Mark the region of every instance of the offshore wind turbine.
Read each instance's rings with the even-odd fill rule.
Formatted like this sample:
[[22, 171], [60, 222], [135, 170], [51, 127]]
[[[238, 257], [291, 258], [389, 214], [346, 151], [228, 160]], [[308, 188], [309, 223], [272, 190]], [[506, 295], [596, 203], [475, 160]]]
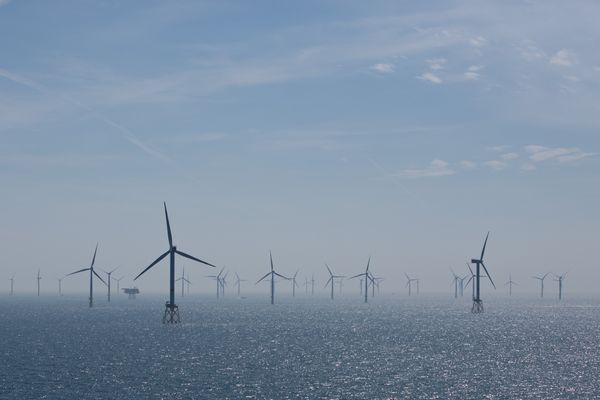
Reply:
[[107, 299], [109, 303], [111, 300], [111, 277], [112, 273], [118, 269], [120, 267], [117, 267], [112, 270], [108, 272], [102, 269], [101, 270], [105, 273], [106, 273], [108, 277], [107, 282], [108, 280], [107, 287], [108, 285], [108, 290]]
[[331, 300], [334, 300], [334, 282], [336, 278], [343, 279], [345, 276], [334, 275], [333, 273], [327, 264], [325, 264], [326, 267], [330, 275], [330, 277], [328, 281], [326, 283], [324, 287], [328, 287], [326, 286], [331, 283]]
[[57, 278], [58, 284], [58, 295], [61, 296], [62, 296], [62, 290], [61, 285], [62, 287], [62, 278]]
[[213, 267], [216, 266], [192, 256], [181, 251], [174, 245], [168, 216], [166, 201], [164, 207], [169, 247], [167, 251], [161, 255], [144, 270], [134, 278], [134, 281], [163, 259], [169, 254], [170, 258], [169, 300], [166, 303], [163, 318], [163, 323], [176, 323], [180, 322], [180, 317], [178, 307], [175, 303], [175, 256], [176, 254], [194, 261]]
[[40, 294], [40, 282], [42, 278], [40, 274], [40, 270], [38, 268], [37, 281], [37, 295], [39, 298]]
[[459, 288], [461, 280], [461, 278], [454, 272], [452, 268], [450, 268], [453, 275], [453, 281], [455, 294], [455, 298], [457, 298], [459, 293]]
[[181, 297], [184, 297], [185, 293], [184, 294], [185, 284], [187, 281], [188, 285], [192, 283], [185, 277], [185, 270], [186, 269], [182, 268], [182, 276], [175, 281], [181, 281]]
[[293, 276], [291, 280], [292, 280], [292, 287], [293, 297], [295, 297], [295, 291], [296, 287], [300, 287], [299, 286], [297, 283], [296, 278], [298, 274], [299, 270], [297, 270], [295, 274]]
[[225, 271], [227, 272], [220, 278], [221, 292], [223, 298], [225, 295], [225, 288], [227, 285], [226, 279], [228, 275], [229, 271]]
[[[418, 287], [418, 279], [412, 278], [409, 277], [405, 272], [406, 280], [407, 278], [406, 287], [408, 287], [408, 295], [411, 296], [412, 288], [412, 284], [414, 281], [417, 285]], [[417, 292], [418, 294], [418, 289]]]
[[304, 282], [305, 290], [305, 294], [308, 295], [308, 290], [309, 282], [310, 282], [308, 278], [309, 277], [305, 277], [305, 284]]
[[554, 275], [556, 276], [555, 281], [559, 282], [558, 283], [559, 288], [558, 299], [561, 300], [562, 300], [562, 289], [563, 279], [566, 277], [567, 273], [566, 271], [563, 275]]
[[240, 297], [241, 289], [241, 282], [245, 282], [248, 280], [242, 279], [241, 280], [239, 276], [236, 271], [235, 275], [236, 277], [235, 285], [237, 286], [237, 293], [238, 297]]
[[356, 275], [349, 278], [349, 279], [353, 279], [356, 278], [363, 277], [364, 281], [365, 281], [364, 292], [364, 302], [367, 303], [368, 299], [368, 283], [369, 279], [371, 279], [369, 268], [370, 268], [370, 263], [371, 257], [369, 257], [365, 272]]
[[189, 280], [189, 271], [188, 274], [186, 278], [187, 286], [186, 284], [187, 289], [186, 294], [189, 296], [190, 287], [191, 283]]
[[313, 272], [311, 279], [311, 296], [314, 296], [314, 291], [315, 283], [314, 274]]
[[15, 275], [13, 275], [9, 280], [11, 281], [10, 288], [10, 295], [13, 296], [14, 290], [14, 281]]
[[218, 299], [219, 297], [219, 296], [221, 288], [221, 274], [224, 272], [225, 268], [224, 266], [217, 275], [211, 275], [205, 276], [214, 279], [216, 282], [216, 290], [217, 288], [216, 295]]
[[94, 253], [90, 266], [90, 267], [75, 271], [66, 275], [65, 277], [83, 272], [89, 271], [89, 308], [93, 307], [93, 281], [94, 275], [99, 279], [106, 285], [107, 283], [98, 275], [94, 269], [94, 267], [97, 251], [98, 245], [97, 243]]
[[473, 303], [472, 310], [473, 313], [481, 313], [484, 311], [483, 304], [480, 294], [481, 294], [480, 285], [480, 278], [481, 276], [480, 269], [482, 266], [486, 274], [495, 289], [495, 285], [483, 261], [486, 247], [489, 236], [489, 232], [488, 232], [485, 239], [481, 254], [479, 259], [471, 259], [471, 263], [476, 265], [476, 272], [474, 277], [475, 289], [475, 295], [473, 299]]
[[542, 277], [534, 276], [533, 279], [536, 279], [540, 281], [541, 285], [541, 298], [545, 297], [544, 296], [544, 281], [546, 278], [550, 273], [549, 272], [545, 274]]
[[124, 276], [122, 276], [119, 278], [118, 279], [113, 277], [112, 279], [116, 281], [117, 283], [117, 293], [121, 292], [120, 291], [120, 282], [123, 278], [124, 280]]
[[509, 281], [505, 283], [505, 287], [507, 284], [509, 287], [509, 296], [512, 296], [512, 291], [513, 285], [518, 285], [517, 283], [513, 281], [511, 276], [509, 273]]
[[270, 253], [270, 268], [272, 269], [254, 284], [258, 284], [259, 283], [269, 276], [271, 277], [271, 304], [274, 304], [275, 286], [275, 276], [278, 276], [282, 278], [288, 280], [292, 280], [278, 273], [274, 270], [272, 255], [271, 251]]

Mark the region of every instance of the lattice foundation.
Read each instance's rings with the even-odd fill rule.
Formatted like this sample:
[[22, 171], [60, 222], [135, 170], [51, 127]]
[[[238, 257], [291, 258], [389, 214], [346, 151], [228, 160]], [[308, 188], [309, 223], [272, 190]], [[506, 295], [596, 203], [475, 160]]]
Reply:
[[473, 302], [472, 309], [472, 313], [483, 313], [484, 311], [483, 302], [480, 300], [474, 300]]
[[181, 322], [179, 313], [178, 308], [178, 306], [174, 304], [168, 304], [167, 302], [163, 318], [163, 323], [166, 324], [166, 323], [171, 324], [179, 323]]

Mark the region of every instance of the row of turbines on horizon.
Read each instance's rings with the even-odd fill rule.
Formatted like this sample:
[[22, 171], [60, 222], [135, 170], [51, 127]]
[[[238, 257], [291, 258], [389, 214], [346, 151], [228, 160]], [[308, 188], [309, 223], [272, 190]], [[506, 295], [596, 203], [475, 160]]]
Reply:
[[[186, 284], [188, 294], [191, 283], [183, 268], [181, 277], [175, 279], [175, 256], [177, 255], [205, 265], [212, 268], [216, 266], [179, 250], [174, 246], [166, 202], [164, 208], [169, 248], [134, 278], [134, 282], [154, 266], [168, 256], [170, 269], [169, 280], [169, 299], [165, 304], [163, 323], [177, 323], [181, 321], [178, 306], [175, 302], [175, 282], [181, 282], [181, 297], [185, 295]], [[476, 313], [483, 313], [483, 303], [481, 297], [481, 278], [487, 278], [495, 289], [496, 287], [484, 263], [484, 256], [490, 232], [487, 233], [479, 259], [471, 259], [471, 263], [466, 263], [470, 274], [463, 276], [458, 276], [452, 269], [455, 298], [462, 297], [464, 293], [464, 288], [471, 284], [473, 302], [471, 312]], [[330, 286], [330, 298], [334, 299], [335, 288], [336, 283], [341, 294], [344, 279], [358, 279], [361, 295], [367, 304], [369, 289], [371, 289], [371, 296], [375, 297], [375, 291], [379, 292], [379, 285], [384, 278], [375, 276], [370, 269], [371, 259], [369, 256], [364, 272], [348, 277], [334, 274], [329, 265], [325, 264], [329, 277], [324, 287]], [[119, 283], [125, 277], [116, 278], [111, 275], [119, 268], [108, 271], [100, 270], [107, 275], [107, 282], [97, 273], [94, 267], [98, 248], [96, 245], [90, 266], [70, 273], [58, 279], [58, 293], [62, 296], [62, 280], [69, 276], [89, 271], [89, 307], [93, 307], [93, 283], [95, 278], [107, 286], [109, 303], [111, 296], [111, 280], [117, 281], [117, 292], [119, 292]], [[292, 282], [292, 294], [294, 298], [298, 287], [297, 277], [299, 270], [290, 278], [276, 271], [274, 267], [273, 257], [270, 252], [270, 271], [260, 278], [255, 284], [266, 281], [270, 283], [270, 290], [271, 304], [275, 304], [275, 284], [277, 278]], [[205, 276], [215, 280], [217, 297], [224, 296], [228, 273], [223, 267], [218, 274]], [[416, 294], [419, 294], [419, 279], [411, 277], [406, 273], [406, 286], [409, 296], [413, 293], [413, 284], [416, 285]], [[305, 278], [304, 286], [307, 295], [310, 287], [313, 296], [315, 281], [313, 273], [312, 279]], [[558, 298], [562, 300], [562, 287], [563, 281], [567, 274], [554, 275], [559, 287]], [[246, 281], [235, 272], [235, 282], [238, 298], [241, 294], [241, 283]], [[533, 277], [541, 282], [541, 297], [544, 297], [544, 282], [550, 273]], [[509, 295], [512, 295], [513, 285], [518, 285], [509, 274], [509, 281], [504, 285], [509, 287]], [[40, 296], [40, 282], [42, 278], [38, 269], [37, 278], [37, 295]], [[14, 295], [14, 282], [15, 276], [10, 277], [10, 295]], [[475, 264], [475, 271], [471, 268], [471, 264]]]

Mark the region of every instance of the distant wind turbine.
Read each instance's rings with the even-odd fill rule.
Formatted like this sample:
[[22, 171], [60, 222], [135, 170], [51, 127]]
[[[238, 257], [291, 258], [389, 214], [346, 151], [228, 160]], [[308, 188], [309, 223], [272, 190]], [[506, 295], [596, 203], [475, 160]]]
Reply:
[[110, 271], [106, 271], [102, 269], [103, 272], [106, 273], [108, 277], [107, 282], [108, 289], [107, 298], [108, 302], [112, 301], [111, 300], [111, 277], [112, 273], [118, 269], [120, 267], [117, 267]]
[[509, 296], [512, 296], [512, 293], [513, 285], [519, 285], [514, 281], [513, 281], [511, 276], [509, 273], [509, 280], [505, 285], [505, 286], [508, 285], [509, 287]]
[[555, 281], [559, 282], [558, 283], [559, 288], [558, 299], [561, 300], [562, 300], [562, 291], [563, 281], [567, 274], [567, 272], [566, 272], [562, 275], [554, 275], [556, 276]]
[[308, 291], [309, 283], [310, 282], [308, 278], [309, 277], [305, 277], [305, 284], [304, 282], [305, 290], [305, 294], [308, 295]]
[[13, 296], [14, 292], [14, 281], [15, 275], [13, 275], [9, 280], [11, 281], [10, 288], [10, 295]]
[[489, 232], [488, 232], [485, 239], [481, 254], [479, 259], [471, 259], [471, 263], [476, 265], [476, 272], [474, 277], [475, 289], [475, 296], [473, 299], [472, 313], [481, 313], [484, 311], [483, 304], [480, 294], [481, 294], [480, 287], [480, 277], [481, 279], [480, 267], [484, 267], [483, 268], [486, 274], [494, 288], [496, 288], [494, 283], [483, 261], [486, 247], [489, 236]]
[[219, 298], [221, 287], [221, 276], [225, 269], [225, 267], [223, 267], [217, 275], [210, 275], [206, 276], [206, 277], [214, 279], [216, 282], [216, 297]]
[[94, 269], [94, 267], [97, 251], [98, 245], [97, 243], [91, 263], [90, 267], [81, 269], [68, 274], [65, 277], [83, 272], [89, 271], [89, 308], [93, 307], [93, 282], [94, 274], [101, 281], [106, 285], [107, 283], [98, 275]]
[[227, 282], [226, 279], [228, 275], [229, 271], [226, 271], [224, 275], [220, 278], [221, 289], [221, 293], [224, 298], [225, 295], [225, 287], [227, 286]]
[[124, 276], [122, 276], [119, 278], [118, 279], [113, 277], [112, 279], [116, 281], [117, 283], [117, 293], [121, 292], [120, 291], [120, 282], [123, 278], [124, 280]]
[[169, 300], [165, 305], [165, 311], [163, 317], [163, 323], [176, 323], [180, 322], [178, 307], [175, 303], [175, 254], [206, 265], [211, 267], [215, 267], [214, 265], [187, 254], [177, 249], [173, 242], [166, 204], [165, 201], [164, 207], [167, 229], [169, 248], [166, 252], [161, 255], [144, 270], [134, 278], [134, 281], [163, 259], [168, 255], [170, 256]]
[[297, 270], [295, 274], [293, 276], [291, 280], [292, 282], [292, 293], [294, 298], [295, 296], [296, 287], [300, 287], [299, 286], [297, 283], [296, 278], [299, 272], [299, 270]]
[[241, 280], [239, 276], [236, 271], [235, 275], [236, 277], [235, 285], [237, 286], [237, 296], [240, 297], [241, 289], [241, 282], [245, 282], [248, 280], [242, 279]]
[[452, 268], [450, 268], [453, 275], [453, 282], [455, 293], [455, 298], [457, 298], [459, 293], [459, 287], [461, 280], [460, 276], [459, 276], [454, 272]]
[[[418, 287], [418, 279], [414, 278], [410, 278], [408, 274], [405, 273], [406, 279], [407, 279], [406, 286], [407, 288], [408, 286], [408, 295], [411, 296], [412, 288], [412, 284], [414, 281], [417, 285]], [[418, 291], [417, 292], [418, 294]]]
[[314, 296], [314, 291], [315, 283], [314, 274], [313, 272], [311, 279], [311, 296]]
[[349, 278], [350, 279], [358, 278], [362, 276], [365, 282], [364, 291], [364, 302], [367, 303], [368, 299], [368, 283], [371, 278], [372, 280], [369, 269], [370, 267], [370, 263], [371, 257], [369, 257], [365, 272], [356, 275]]
[[541, 298], [545, 297], [544, 296], [544, 282], [546, 278], [550, 273], [549, 272], [545, 274], [542, 277], [534, 276], [533, 279], [536, 279], [540, 281], [541, 285]]
[[39, 298], [40, 294], [40, 282], [42, 278], [40, 274], [40, 270], [38, 268], [37, 281], [37, 295]]
[[275, 288], [275, 276], [278, 276], [286, 280], [291, 280], [291, 279], [282, 275], [278, 273], [274, 270], [272, 254], [270, 251], [270, 266], [271, 270], [255, 283], [256, 284], [260, 283], [262, 281], [266, 278], [270, 276], [271, 278], [271, 304], [274, 304]]
[[191, 283], [185, 276], [185, 270], [186, 269], [182, 268], [182, 276], [175, 281], [181, 281], [181, 297], [184, 297], [185, 293], [184, 294], [185, 287], [185, 283], [191, 284]]
[[327, 285], [331, 283], [331, 300], [334, 300], [334, 282], [336, 278], [343, 279], [345, 276], [334, 275], [330, 268], [326, 263], [325, 265], [330, 275], [330, 277], [328, 281], [326, 282], [325, 287], [327, 287]]
[[58, 284], [58, 295], [61, 296], [62, 296], [62, 290], [61, 286], [62, 282], [62, 278], [57, 278]]

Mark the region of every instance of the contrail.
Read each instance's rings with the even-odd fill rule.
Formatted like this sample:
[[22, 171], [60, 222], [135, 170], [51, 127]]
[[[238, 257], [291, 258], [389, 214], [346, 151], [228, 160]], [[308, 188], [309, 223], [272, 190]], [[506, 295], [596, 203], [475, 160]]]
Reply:
[[174, 164], [173, 160], [146, 144], [129, 129], [82, 103], [65, 95], [54, 93], [44, 86], [36, 82], [22, 76], [13, 73], [7, 70], [0, 68], [0, 76], [13, 82], [30, 88], [43, 93], [59, 97], [71, 104], [92, 114], [92, 115], [106, 124], [118, 130], [124, 135], [125, 139], [139, 149], [149, 155], [164, 161]]

